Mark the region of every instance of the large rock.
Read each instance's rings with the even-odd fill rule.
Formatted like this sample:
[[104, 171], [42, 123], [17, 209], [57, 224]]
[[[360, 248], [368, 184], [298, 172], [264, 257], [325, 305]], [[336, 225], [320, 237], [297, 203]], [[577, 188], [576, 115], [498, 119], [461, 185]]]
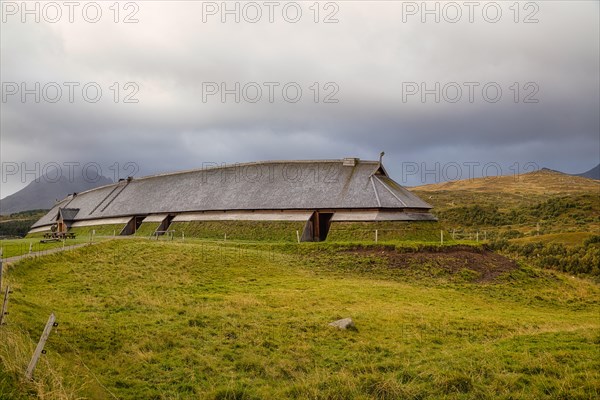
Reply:
[[351, 318], [345, 318], [329, 323], [329, 326], [335, 327], [344, 330], [356, 330], [356, 326]]

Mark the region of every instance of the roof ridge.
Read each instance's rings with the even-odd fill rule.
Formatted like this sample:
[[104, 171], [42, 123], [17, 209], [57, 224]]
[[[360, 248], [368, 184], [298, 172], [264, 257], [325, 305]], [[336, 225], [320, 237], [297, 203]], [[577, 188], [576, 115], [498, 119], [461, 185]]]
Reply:
[[[343, 163], [344, 159], [322, 159], [320, 160], [272, 160], [258, 161], [239, 163], [229, 163], [231, 164], [224, 163], [219, 166], [215, 166], [177, 171], [144, 176], [145, 177], [135, 178], [135, 180], [139, 180], [163, 176], [168, 176], [203, 171], [207, 171], [237, 167], [244, 167], [253, 165], [274, 164], [284, 164], [297, 163], [301, 164], [322, 163]], [[378, 164], [378, 161], [368, 160], [358, 160], [358, 163], [371, 164]]]
[[[323, 164], [328, 163], [343, 163], [344, 159], [324, 159], [320, 160], [275, 160], [257, 161], [241, 163], [234, 163], [222, 165], [200, 168], [191, 169], [147, 175], [138, 178], [134, 178], [134, 181], [138, 181], [152, 178], [179, 175], [196, 172], [207, 171], [237, 167], [243, 167], [255, 165], [282, 164], [296, 163], [303, 164], [319, 163]], [[121, 182], [119, 181], [77, 193], [79, 195], [108, 187], [110, 186], [117, 185]], [[358, 159], [357, 163], [361, 164], [379, 164], [379, 161]]]

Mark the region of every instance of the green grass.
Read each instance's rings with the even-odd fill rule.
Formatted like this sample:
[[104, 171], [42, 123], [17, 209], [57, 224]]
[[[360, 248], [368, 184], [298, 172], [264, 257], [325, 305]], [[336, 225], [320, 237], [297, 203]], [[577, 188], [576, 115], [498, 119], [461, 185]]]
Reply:
[[280, 221], [193, 221], [191, 222], [175, 222], [170, 225], [169, 230], [174, 230], [177, 237], [181, 237], [182, 231], [186, 237], [213, 239], [225, 239], [226, 234], [228, 240], [254, 241], [297, 242], [296, 230], [301, 236], [303, 231], [305, 223], [304, 221], [294, 222]]
[[562, 244], [568, 246], [574, 246], [582, 244], [586, 239], [588, 239], [595, 234], [591, 232], [565, 232], [567, 233], [550, 234], [512, 239], [511, 242], [522, 244], [525, 243], [532, 243], [537, 242], [546, 244], [549, 243], [553, 243]]
[[150, 236], [157, 230], [161, 223], [159, 222], [143, 222], [136, 231], [134, 235], [137, 236], [141, 236], [148, 237]]
[[[32, 252], [41, 252], [64, 246], [62, 241], [46, 243], [40, 243], [41, 238], [32, 237], [34, 238], [0, 240], [0, 248], [2, 248], [3, 252], [2, 258], [6, 258], [30, 253], [29, 252], [30, 245], [31, 243]], [[81, 237], [74, 239], [68, 239], [64, 242], [66, 246], [82, 243], [89, 242], [89, 238]]]
[[375, 231], [377, 230], [378, 241], [405, 241], [436, 242], [440, 242], [440, 233], [441, 227], [439, 223], [433, 221], [413, 222], [400, 221], [400, 222], [383, 221], [381, 222], [332, 222], [327, 240], [331, 242], [340, 242], [375, 241]]
[[100, 225], [80, 227], [76, 227], [69, 229], [68, 233], [75, 233], [79, 237], [84, 237], [88, 238], [92, 235], [92, 231], [95, 232], [94, 236], [118, 236], [125, 226], [125, 224], [106, 224], [104, 225]]
[[[415, 264], [409, 272], [386, 268], [386, 257], [351, 252], [356, 246], [325, 243], [295, 244], [146, 241], [133, 239], [110, 241], [74, 251], [21, 262], [7, 273], [12, 289], [9, 323], [0, 330], [0, 356], [3, 370], [0, 374], [0, 393], [22, 395], [27, 391], [41, 398], [111, 398], [109, 391], [121, 399], [252, 399], [275, 398], [320, 399], [394, 399], [405, 398], [488, 399], [595, 398], [600, 394], [599, 327], [600, 287], [592, 281], [523, 266], [487, 284], [463, 283], [443, 276], [433, 279], [419, 273], [421, 266]], [[18, 378], [50, 312], [56, 313], [59, 324], [46, 346], [48, 351], [38, 369], [36, 384], [27, 384]], [[327, 325], [329, 321], [352, 316], [358, 331], [339, 331]], [[391, 246], [362, 245], [369, 251], [391, 251]]]

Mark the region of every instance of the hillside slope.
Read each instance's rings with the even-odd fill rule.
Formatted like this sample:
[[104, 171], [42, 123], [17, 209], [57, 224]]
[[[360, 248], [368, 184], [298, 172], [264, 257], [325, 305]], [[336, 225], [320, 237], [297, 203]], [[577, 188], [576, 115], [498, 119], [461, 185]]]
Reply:
[[[559, 195], [600, 194], [600, 182], [587, 178], [564, 174], [560, 172], [546, 169], [524, 174], [470, 179], [425, 185], [412, 188], [411, 191], [421, 195], [428, 200], [434, 200], [443, 197], [446, 192], [458, 197], [451, 202], [456, 204], [473, 199], [485, 201], [483, 195], [490, 196], [494, 199], [500, 196], [498, 205], [507, 206], [514, 202], [533, 202]], [[444, 205], [439, 203], [435, 206]]]
[[566, 174], [547, 169], [520, 175], [470, 179], [421, 186], [410, 189], [416, 194], [434, 206], [434, 214], [440, 219], [440, 223], [447, 229], [463, 229], [491, 231], [493, 238], [510, 231], [513, 237], [536, 234], [570, 232], [588, 232], [592, 234], [600, 232], [600, 181]]

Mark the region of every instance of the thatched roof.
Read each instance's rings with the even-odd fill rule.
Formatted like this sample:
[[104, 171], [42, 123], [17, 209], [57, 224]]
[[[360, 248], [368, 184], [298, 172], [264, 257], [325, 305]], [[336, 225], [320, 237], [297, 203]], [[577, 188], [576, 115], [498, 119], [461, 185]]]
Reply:
[[363, 209], [419, 210], [426, 211], [432, 207], [389, 178], [383, 166], [378, 161], [362, 161], [355, 159], [339, 160], [303, 161], [273, 161], [230, 165], [144, 177], [116, 183], [70, 196], [56, 204], [52, 211], [34, 224], [33, 228], [53, 223], [59, 209], [79, 209], [74, 219], [81, 220], [126, 216], [203, 211], [276, 210]]

